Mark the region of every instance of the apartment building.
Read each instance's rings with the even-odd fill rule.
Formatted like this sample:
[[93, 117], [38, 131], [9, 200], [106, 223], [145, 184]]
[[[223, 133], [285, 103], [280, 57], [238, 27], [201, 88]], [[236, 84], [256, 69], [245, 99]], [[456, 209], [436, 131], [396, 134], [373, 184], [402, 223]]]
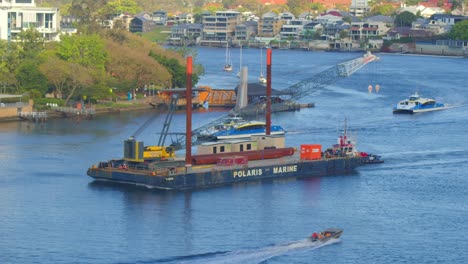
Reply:
[[43, 35], [44, 39], [49, 40], [57, 40], [60, 29], [60, 17], [58, 8], [50, 8], [36, 7], [35, 0], [0, 0], [0, 39], [15, 41], [18, 34], [22, 31], [30, 28], [34, 28]]
[[279, 16], [272, 12], [268, 12], [267, 14], [266, 12], [258, 22], [258, 36], [261, 37], [274, 37], [278, 35], [280, 33], [283, 22], [280, 18]]
[[240, 41], [246, 41], [250, 40], [256, 36], [257, 34], [258, 27], [258, 23], [255, 21], [245, 21], [245, 22], [238, 24], [235, 29], [235, 35], [234, 39]]
[[294, 20], [290, 20], [288, 24], [284, 24], [282, 25], [280, 33], [281, 39], [298, 39], [303, 29], [306, 24], [310, 23], [311, 22], [307, 20], [293, 19]]
[[359, 41], [368, 39], [377, 38], [375, 37], [386, 35], [390, 28], [388, 28], [386, 23], [384, 22], [353, 22], [350, 27], [349, 34], [350, 38], [355, 41]]
[[202, 22], [203, 26], [203, 37], [202, 44], [206, 45], [215, 42], [225, 42], [230, 40], [234, 35], [235, 30], [236, 26], [241, 20], [241, 16], [239, 12], [235, 11], [217, 11], [215, 15], [209, 15], [203, 16]]
[[366, 16], [369, 11], [370, 8], [368, 4], [368, 0], [352, 0], [351, 3], [350, 9], [349, 10], [350, 14], [357, 17], [361, 17]]

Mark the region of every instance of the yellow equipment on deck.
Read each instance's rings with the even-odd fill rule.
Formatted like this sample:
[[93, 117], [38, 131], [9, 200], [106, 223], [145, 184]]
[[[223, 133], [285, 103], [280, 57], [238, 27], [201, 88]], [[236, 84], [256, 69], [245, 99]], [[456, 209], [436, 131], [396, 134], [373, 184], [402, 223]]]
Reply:
[[173, 147], [169, 146], [146, 146], [144, 149], [143, 155], [144, 159], [157, 159], [162, 158], [160, 159], [174, 158], [175, 156], [175, 150]]

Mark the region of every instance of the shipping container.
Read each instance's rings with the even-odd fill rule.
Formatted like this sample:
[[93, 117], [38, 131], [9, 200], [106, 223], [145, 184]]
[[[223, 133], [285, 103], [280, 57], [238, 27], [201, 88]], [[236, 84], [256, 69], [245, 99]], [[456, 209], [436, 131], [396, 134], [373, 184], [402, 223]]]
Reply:
[[317, 144], [302, 144], [301, 147], [300, 156], [301, 160], [313, 160], [320, 159], [322, 156], [321, 145]]

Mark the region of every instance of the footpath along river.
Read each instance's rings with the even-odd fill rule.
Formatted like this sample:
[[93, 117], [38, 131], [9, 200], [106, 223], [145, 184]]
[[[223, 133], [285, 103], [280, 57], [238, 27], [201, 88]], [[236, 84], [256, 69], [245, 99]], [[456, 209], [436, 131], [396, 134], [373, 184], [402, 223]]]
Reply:
[[[165, 192], [125, 185], [96, 183], [86, 176], [86, 169], [100, 160], [122, 157], [122, 142], [152, 115], [158, 114], [156, 121], [141, 134], [140, 138], [149, 144], [156, 144], [165, 116], [150, 110], [98, 116], [92, 120], [51, 119], [45, 124], [18, 122], [0, 123], [0, 251], [0, 263], [322, 263], [467, 263], [468, 177], [467, 104], [468, 60], [459, 58], [378, 54], [380, 60], [363, 68], [351, 76], [337, 82], [301, 100], [315, 103], [317, 107], [294, 112], [273, 114], [273, 122], [287, 129], [286, 143], [292, 146], [308, 143], [329, 146], [335, 143], [346, 117], [352, 135], [357, 137], [359, 150], [381, 154], [385, 160], [384, 164], [361, 167], [355, 174], [309, 179], [237, 185], [213, 189], [179, 192]], [[360, 55], [355, 53], [312, 52], [289, 50], [273, 50], [273, 88], [283, 89], [341, 62]], [[238, 82], [236, 65], [232, 74], [222, 72], [225, 49], [199, 48], [197, 60], [205, 66], [206, 74], [198, 83], [216, 88], [233, 88]], [[454, 107], [446, 110], [416, 115], [392, 115], [392, 105], [416, 91]], [[341, 239], [318, 248], [304, 241], [311, 233], [329, 227], [339, 227], [345, 229]], [[243, 58], [253, 82], [259, 76], [260, 56], [258, 49], [243, 49]], [[225, 114], [221, 111], [195, 112], [193, 126], [197, 127]], [[184, 112], [176, 112], [171, 131], [184, 132]], [[380, 84], [380, 93], [368, 94], [368, 84]], [[234, 63], [240, 51], [233, 49], [232, 54]]]

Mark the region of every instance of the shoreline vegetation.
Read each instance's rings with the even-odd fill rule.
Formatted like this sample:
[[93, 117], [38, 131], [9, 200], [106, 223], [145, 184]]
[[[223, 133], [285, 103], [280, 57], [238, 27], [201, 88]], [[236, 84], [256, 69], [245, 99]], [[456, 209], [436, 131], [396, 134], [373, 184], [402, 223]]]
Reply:
[[[150, 103], [150, 98], [144, 98], [132, 100], [122, 99], [122, 98], [118, 101], [104, 101], [100, 100], [96, 103], [83, 105], [85, 109], [92, 109], [93, 114], [79, 116], [75, 115], [67, 115], [59, 111], [50, 108], [48, 109], [39, 109], [32, 106], [32, 112], [38, 112], [45, 113], [46, 119], [69, 118], [92, 119], [94, 115], [113, 114], [119, 113], [125, 111], [133, 111], [153, 109], [160, 110], [159, 108], [151, 104]], [[447, 58], [447, 57], [458, 58], [467, 58], [467, 56], [463, 56], [435, 54], [424, 54], [407, 52], [403, 53], [394, 51], [383, 51], [373, 51], [374, 54], [380, 54], [400, 56], [423, 56]], [[16, 114], [7, 116], [1, 113], [5, 108], [0, 108], [0, 123], [7, 122], [25, 121], [28, 122], [38, 120], [29, 120], [21, 118]], [[348, 52], [352, 53], [361, 52], [360, 50], [354, 50], [352, 51], [331, 51], [334, 52]], [[327, 52], [327, 50], [312, 50], [317, 51]], [[206, 48], [220, 48], [218, 47], [203, 47]], [[297, 49], [291, 48], [291, 50], [299, 50]], [[43, 120], [39, 122], [45, 121]]]

